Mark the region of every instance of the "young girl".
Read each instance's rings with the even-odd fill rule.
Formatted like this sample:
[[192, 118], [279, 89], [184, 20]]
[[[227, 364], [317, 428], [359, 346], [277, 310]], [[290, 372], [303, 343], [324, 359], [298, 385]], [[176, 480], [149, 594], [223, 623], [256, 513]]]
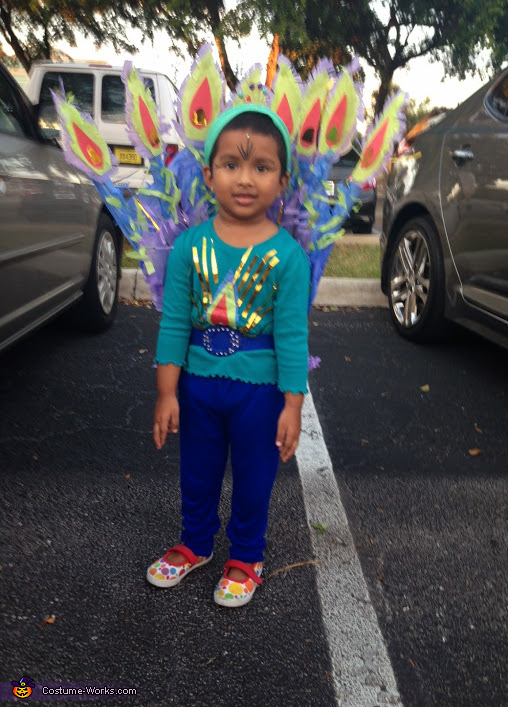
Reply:
[[212, 125], [206, 138], [204, 179], [219, 204], [216, 218], [189, 229], [178, 237], [168, 260], [162, 316], [156, 355], [158, 396], [154, 417], [154, 440], [158, 450], [164, 445], [167, 433], [180, 433], [180, 451], [183, 528], [180, 544], [171, 548], [147, 570], [147, 580], [158, 587], [174, 587], [192, 570], [212, 560], [214, 536], [219, 528], [218, 506], [228, 453], [230, 449], [233, 481], [231, 517], [227, 527], [231, 553], [214, 593], [215, 603], [232, 608], [249, 602], [261, 580], [268, 507], [279, 459], [285, 462], [295, 453], [300, 432], [302, 399], [307, 389], [307, 310], [309, 298], [309, 266], [306, 254], [292, 236], [267, 217], [267, 210], [284, 191], [289, 180], [291, 138], [282, 120], [267, 108], [244, 103], [223, 113]]

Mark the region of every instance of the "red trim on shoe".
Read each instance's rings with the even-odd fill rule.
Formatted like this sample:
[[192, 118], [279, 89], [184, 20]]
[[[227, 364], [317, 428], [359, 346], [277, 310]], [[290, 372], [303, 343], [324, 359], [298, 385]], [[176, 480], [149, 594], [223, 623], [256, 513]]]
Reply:
[[[162, 559], [162, 560], [176, 567], [180, 567], [186, 564], [193, 566], [197, 563], [199, 558], [187, 547], [184, 545], [177, 545], [167, 550]], [[169, 563], [167, 558], [172, 552], [177, 552], [183, 555], [186, 559], [186, 561], [180, 564], [177, 564], [173, 562]]]
[[230, 568], [236, 568], [241, 570], [245, 572], [252, 581], [259, 585], [263, 584], [263, 581], [255, 572], [252, 567], [245, 563], [241, 561], [230, 559], [224, 565], [224, 569], [225, 571], [223, 576], [231, 581], [237, 582], [241, 584], [247, 580], [239, 581], [241, 580], [233, 580], [226, 576]]

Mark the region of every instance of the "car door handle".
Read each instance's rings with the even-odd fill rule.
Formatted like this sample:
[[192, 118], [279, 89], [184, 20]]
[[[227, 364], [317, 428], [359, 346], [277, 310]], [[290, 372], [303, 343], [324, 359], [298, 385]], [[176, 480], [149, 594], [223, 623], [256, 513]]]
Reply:
[[463, 161], [461, 162], [472, 160], [474, 159], [474, 154], [472, 150], [465, 148], [457, 149], [451, 152], [452, 158], [456, 161]]

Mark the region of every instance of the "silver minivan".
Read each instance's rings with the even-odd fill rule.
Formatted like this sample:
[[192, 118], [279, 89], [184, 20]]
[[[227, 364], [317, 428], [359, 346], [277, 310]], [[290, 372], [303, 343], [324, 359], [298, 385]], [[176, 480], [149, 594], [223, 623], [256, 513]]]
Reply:
[[58, 314], [68, 310], [72, 323], [89, 330], [100, 331], [108, 328], [115, 318], [120, 270], [120, 255], [123, 236], [115, 226], [92, 183], [68, 163], [56, 141], [41, 136], [33, 106], [7, 70], [0, 65], [0, 351]]
[[[33, 64], [30, 71], [27, 95], [34, 105], [38, 105], [39, 123], [43, 136], [58, 137], [59, 133], [58, 120], [50, 91], [59, 89], [61, 79], [66, 93], [72, 93], [79, 108], [91, 115], [98, 129], [119, 161], [119, 169], [112, 179], [119, 186], [138, 188], [144, 185], [146, 180], [144, 160], [135, 150], [128, 137], [125, 119], [125, 89], [121, 78], [122, 68], [102, 63], [77, 63], [41, 61]], [[169, 78], [162, 72], [140, 69], [139, 73], [143, 76], [161, 116], [168, 127], [161, 135], [165, 146], [165, 160], [167, 166], [178, 150], [180, 140], [171, 123], [175, 120], [174, 91]]]

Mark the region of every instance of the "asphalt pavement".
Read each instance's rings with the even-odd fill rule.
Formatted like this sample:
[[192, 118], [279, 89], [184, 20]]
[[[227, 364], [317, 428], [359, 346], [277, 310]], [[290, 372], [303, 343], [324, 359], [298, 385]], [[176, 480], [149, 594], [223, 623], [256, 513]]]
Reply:
[[310, 386], [357, 551], [405, 706], [504, 707], [508, 704], [508, 552], [508, 497], [506, 412], [508, 397], [508, 376], [505, 350], [461, 329], [450, 328], [450, 340], [440, 346], [417, 346], [395, 335], [386, 310], [350, 308], [332, 312], [313, 311], [311, 315], [311, 353], [322, 358], [322, 366], [311, 373]]
[[[242, 702], [262, 706], [301, 705], [330, 707], [336, 705], [328, 647], [316, 584], [316, 572], [297, 466], [294, 459], [279, 472], [271, 506], [264, 583], [245, 610], [223, 609], [213, 602], [212, 593], [228, 554], [228, 542], [223, 529], [218, 534], [213, 561], [173, 589], [161, 590], [146, 583], [146, 567], [179, 539], [180, 526], [177, 440], [172, 436], [163, 451], [157, 452], [151, 438], [155, 375], [152, 363], [159, 314], [152, 308], [121, 305], [112, 331], [93, 337], [65, 332], [54, 325], [36, 333], [32, 338], [3, 354], [0, 371], [0, 428], [1, 519], [0, 680], [9, 683], [26, 675], [37, 681], [107, 681], [131, 685], [139, 691], [131, 704], [150, 707], [232, 707]], [[230, 499], [230, 477], [228, 473], [221, 513], [224, 528]]]
[[[0, 513], [3, 532], [0, 541], [0, 681], [8, 684], [26, 674], [36, 681], [108, 681], [136, 687], [135, 707], [231, 707], [243, 700], [257, 706], [370, 707], [386, 705], [504, 707], [508, 690], [507, 552], [506, 407], [508, 388], [504, 351], [464, 332], [443, 347], [417, 347], [395, 336], [385, 309], [350, 307], [328, 312], [313, 310], [310, 319], [310, 349], [324, 361], [310, 376], [310, 386], [340, 493], [340, 504], [323, 473], [328, 463], [311, 451], [307, 456], [308, 478], [301, 475], [302, 458], [280, 467], [270, 513], [264, 583], [248, 606], [235, 612], [215, 606], [211, 594], [228, 553], [224, 530], [218, 533], [214, 561], [171, 590], [159, 590], [145, 582], [146, 567], [177, 539], [180, 525], [176, 439], [171, 438], [163, 452], [156, 451], [150, 438], [155, 381], [151, 360], [159, 315], [150, 307], [121, 305], [114, 328], [102, 336], [88, 337], [50, 326], [2, 355], [0, 370]], [[375, 628], [381, 629], [402, 702], [387, 679]], [[301, 447], [319, 436], [306, 417]], [[228, 473], [221, 510], [223, 526], [227, 519], [230, 489]], [[327, 506], [317, 505], [314, 494], [323, 486]], [[374, 608], [374, 625], [364, 628], [369, 606]], [[352, 567], [361, 562], [360, 578]]]

